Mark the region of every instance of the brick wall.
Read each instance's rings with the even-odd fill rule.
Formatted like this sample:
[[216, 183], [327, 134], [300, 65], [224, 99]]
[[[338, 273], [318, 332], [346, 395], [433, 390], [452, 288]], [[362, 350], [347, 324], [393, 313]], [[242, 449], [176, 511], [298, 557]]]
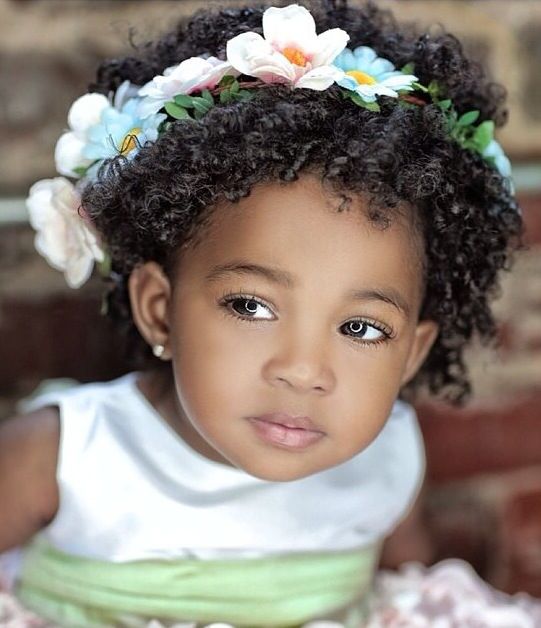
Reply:
[[[501, 345], [497, 350], [474, 346], [468, 356], [476, 393], [471, 405], [459, 410], [425, 399], [418, 406], [427, 449], [429, 475], [418, 511], [431, 540], [430, 561], [453, 555], [468, 559], [488, 581], [507, 591], [525, 590], [541, 597], [541, 338], [541, 175], [538, 182], [520, 189], [529, 246], [503, 284], [502, 296], [495, 305], [500, 327]], [[70, 103], [85, 90], [98, 60], [125, 51], [129, 27], [135, 25], [138, 42], [169, 26], [176, 15], [213, 3], [200, 1], [80, 0], [0, 0], [0, 196], [23, 196], [32, 181], [54, 175], [53, 147], [65, 124]], [[12, 413], [16, 399], [28, 393], [43, 378], [69, 376], [84, 381], [111, 378], [127, 369], [107, 322], [99, 316], [101, 284], [97, 277], [77, 292], [66, 287], [61, 275], [48, 267], [32, 248], [33, 231], [24, 223], [3, 224], [0, 220], [0, 418]], [[382, 0], [379, 4], [392, 7], [403, 20], [419, 19], [426, 24], [439, 21], [461, 36], [469, 50], [488, 65], [494, 77], [506, 83], [510, 91], [511, 121], [500, 137], [507, 151], [518, 164], [541, 162], [541, 3], [528, 0]]]

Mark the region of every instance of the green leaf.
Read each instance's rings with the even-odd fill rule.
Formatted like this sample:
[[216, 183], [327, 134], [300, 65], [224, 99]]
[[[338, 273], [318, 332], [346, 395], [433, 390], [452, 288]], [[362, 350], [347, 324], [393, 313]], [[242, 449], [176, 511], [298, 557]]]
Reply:
[[104, 254], [104, 259], [96, 264], [99, 272], [102, 276], [107, 277], [111, 274], [112, 263], [111, 256], [106, 251]]
[[241, 102], [249, 101], [255, 94], [252, 92], [248, 90], [240, 90], [239, 92], [235, 93], [231, 93], [231, 97], [234, 101]]
[[205, 89], [201, 94], [201, 97], [207, 101], [211, 106], [215, 104], [213, 96], [209, 90]]
[[223, 76], [218, 85], [221, 87], [229, 87], [232, 83], [236, 81], [236, 77], [232, 75], [226, 75], [224, 76]]
[[206, 111], [205, 112], [195, 109], [194, 113], [194, 117], [196, 120], [200, 120], [205, 115]]
[[450, 109], [452, 104], [452, 101], [449, 99], [445, 99], [447, 100], [442, 100], [437, 102], [436, 104], [444, 111], [446, 111]]
[[364, 100], [357, 94], [353, 94], [351, 97], [352, 101], [359, 106], [371, 111], [380, 112], [380, 105], [376, 102], [368, 102]]
[[229, 103], [231, 100], [231, 94], [229, 90], [225, 90], [220, 92], [220, 103], [225, 104]]
[[432, 96], [432, 100], [438, 100], [441, 95], [441, 88], [439, 82], [435, 80], [430, 82], [428, 85], [428, 93]]
[[86, 174], [89, 168], [89, 167], [80, 166], [72, 169], [75, 174], [80, 177], [84, 177]]
[[188, 95], [184, 94], [179, 94], [174, 97], [174, 102], [181, 107], [185, 108], [189, 108], [192, 107], [192, 97]]
[[480, 110], [472, 110], [461, 115], [457, 122], [458, 126], [464, 127], [468, 126], [474, 123], [478, 118], [480, 114]]
[[478, 152], [478, 149], [476, 143], [470, 139], [468, 140], [464, 140], [462, 143], [463, 148], [465, 148], [473, 151]]
[[401, 72], [407, 75], [411, 75], [414, 74], [415, 65], [414, 62], [409, 62], [401, 68]]
[[196, 97], [192, 97], [192, 106], [198, 111], [204, 114], [205, 113], [211, 108], [211, 106], [207, 100], [203, 98]]
[[426, 87], [417, 82], [413, 82], [415, 83], [412, 83], [412, 87], [416, 90], [421, 91], [425, 93], [427, 93], [430, 91]]
[[256, 95], [255, 94], [253, 91], [254, 90], [240, 90], [237, 95], [240, 96], [242, 96], [244, 100], [249, 100]]
[[493, 120], [487, 120], [480, 124], [476, 129], [474, 133], [473, 138], [477, 148], [480, 152], [484, 151], [492, 140], [493, 139], [495, 126]]
[[230, 90], [232, 94], [237, 93], [240, 89], [240, 85], [238, 81], [236, 79], [231, 85]]
[[171, 101], [166, 103], [165, 103], [164, 107], [167, 113], [172, 117], [176, 119], [185, 119], [191, 117], [187, 111], [187, 110], [175, 103]]

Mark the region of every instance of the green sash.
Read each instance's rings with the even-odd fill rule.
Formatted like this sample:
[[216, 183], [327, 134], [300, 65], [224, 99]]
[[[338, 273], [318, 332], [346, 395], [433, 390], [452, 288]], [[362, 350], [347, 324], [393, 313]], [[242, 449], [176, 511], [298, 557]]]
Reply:
[[248, 628], [294, 627], [315, 618], [325, 618], [340, 609], [352, 608], [345, 625], [357, 627], [370, 589], [380, 548], [380, 544], [344, 552], [306, 553], [273, 557], [227, 560], [182, 559], [178, 560], [147, 560], [123, 563], [114, 563], [77, 557], [59, 551], [41, 542], [34, 541], [26, 550], [17, 595], [26, 606], [48, 620], [69, 628], [103, 628], [117, 626], [145, 626], [149, 619], [203, 622], [224, 622]]

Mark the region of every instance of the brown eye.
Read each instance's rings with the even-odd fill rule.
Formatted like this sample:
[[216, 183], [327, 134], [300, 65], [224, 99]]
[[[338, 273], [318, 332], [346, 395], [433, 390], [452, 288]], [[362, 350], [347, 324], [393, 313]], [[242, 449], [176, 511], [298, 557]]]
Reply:
[[241, 297], [237, 296], [227, 299], [225, 299], [223, 303], [226, 308], [234, 313], [239, 315], [245, 318], [245, 320], [270, 320], [274, 317], [264, 315], [265, 311], [270, 312], [270, 308], [258, 300], [248, 297]]
[[351, 332], [346, 334], [349, 335], [354, 339], [369, 343], [371, 342], [375, 343], [380, 342], [388, 338], [390, 334], [372, 323], [362, 320], [353, 320], [341, 326]]

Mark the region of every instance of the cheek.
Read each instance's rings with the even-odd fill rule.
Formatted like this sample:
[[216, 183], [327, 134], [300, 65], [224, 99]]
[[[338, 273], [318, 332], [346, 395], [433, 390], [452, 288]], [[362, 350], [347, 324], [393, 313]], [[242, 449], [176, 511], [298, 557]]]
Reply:
[[406, 352], [403, 347], [396, 345], [378, 348], [366, 348], [338, 363], [337, 386], [334, 397], [337, 413], [333, 413], [335, 427], [341, 434], [340, 442], [344, 453], [348, 455], [358, 452], [372, 442], [386, 423], [399, 392]]
[[191, 313], [180, 310], [178, 319], [180, 323], [171, 335], [171, 339], [174, 356], [173, 365], [180, 396], [186, 411], [196, 417], [212, 417], [217, 413], [226, 414], [239, 412], [249, 391], [254, 391], [254, 384], [260, 369], [261, 354], [251, 341], [250, 335], [233, 322], [223, 319], [221, 314], [215, 314], [211, 318], [195, 311]]

